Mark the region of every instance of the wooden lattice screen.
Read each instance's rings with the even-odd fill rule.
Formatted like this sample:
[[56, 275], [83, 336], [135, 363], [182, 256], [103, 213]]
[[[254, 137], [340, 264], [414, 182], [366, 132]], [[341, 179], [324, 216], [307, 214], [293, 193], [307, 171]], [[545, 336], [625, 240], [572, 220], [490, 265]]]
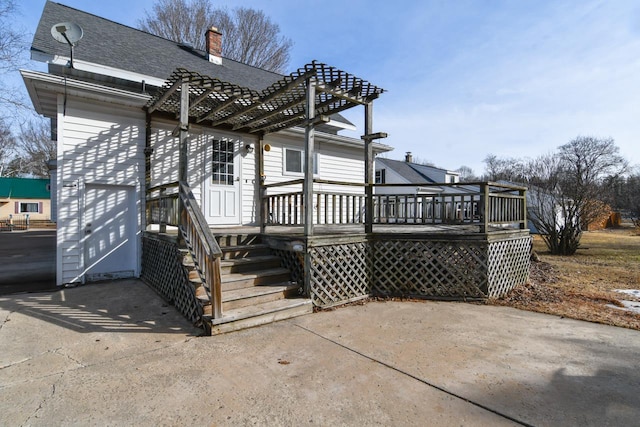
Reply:
[[311, 259], [310, 296], [315, 306], [330, 306], [365, 297], [371, 294], [371, 253], [369, 244], [365, 241], [357, 242], [325, 245], [308, 248]]
[[188, 320], [197, 325], [201, 322], [203, 311], [201, 304], [197, 299], [192, 285], [188, 282], [186, 273], [181, 262], [181, 254], [176, 243], [164, 240], [151, 235], [144, 235], [143, 240], [142, 272], [141, 277], [144, 282], [155, 290], [168, 302], [173, 304]]
[[[528, 232], [501, 239], [471, 238], [467, 236], [429, 237], [422, 236], [404, 237], [391, 235], [361, 236], [350, 241], [331, 242], [324, 239], [311, 240], [306, 243], [311, 260], [311, 268], [307, 294], [316, 306], [325, 307], [339, 304], [372, 295], [452, 299], [480, 299], [503, 296], [516, 285], [526, 282], [529, 268], [530, 240]], [[292, 280], [304, 283], [304, 264], [303, 253], [291, 251], [280, 240], [273, 252], [282, 259], [282, 265], [292, 271]]]
[[489, 284], [489, 297], [502, 297], [518, 284], [525, 283], [529, 277], [531, 242], [531, 238], [527, 236], [520, 238], [514, 238], [490, 243], [488, 248], [489, 260], [488, 270]]
[[443, 298], [483, 298], [487, 296], [487, 242], [461, 240], [449, 242], [445, 241], [385, 239], [374, 241], [374, 291], [378, 294], [390, 296], [434, 297]]

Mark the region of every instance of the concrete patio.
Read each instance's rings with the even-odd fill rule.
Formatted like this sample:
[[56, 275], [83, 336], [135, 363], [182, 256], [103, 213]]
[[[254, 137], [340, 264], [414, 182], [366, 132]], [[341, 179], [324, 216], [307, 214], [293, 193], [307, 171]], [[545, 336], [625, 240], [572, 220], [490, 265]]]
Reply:
[[494, 306], [437, 302], [378, 302], [346, 307], [221, 336], [204, 337], [139, 280], [122, 280], [47, 293], [0, 295], [0, 425], [349, 425], [635, 425], [640, 418], [640, 332]]

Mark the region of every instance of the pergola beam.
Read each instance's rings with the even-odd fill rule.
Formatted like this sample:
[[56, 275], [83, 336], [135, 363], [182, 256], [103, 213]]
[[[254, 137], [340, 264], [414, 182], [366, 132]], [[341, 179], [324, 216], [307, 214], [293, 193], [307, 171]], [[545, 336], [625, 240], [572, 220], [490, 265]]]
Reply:
[[257, 116], [250, 120], [238, 125], [233, 126], [232, 130], [235, 130], [247, 127], [251, 127], [251, 125], [257, 122], [268, 119], [282, 113], [284, 111], [302, 103], [305, 102], [305, 95], [297, 97], [293, 100], [273, 110], [266, 114], [259, 116]]
[[182, 83], [182, 79], [177, 79], [166, 91], [163, 95], [148, 108], [148, 112], [149, 114], [156, 110], [160, 108], [171, 95], [180, 87]]
[[379, 96], [383, 90], [362, 79], [325, 64], [314, 61], [268, 87], [260, 92], [186, 70], [181, 68], [176, 70], [165, 87], [149, 103], [147, 109], [149, 113], [156, 111], [174, 114], [178, 117], [183, 113], [178, 107], [181, 97], [175, 97], [182, 82], [188, 82], [190, 86], [190, 103], [188, 112], [189, 120], [199, 123], [207, 121], [210, 127], [227, 126], [233, 130], [255, 133], [262, 132], [271, 132], [295, 126], [308, 124], [308, 117], [305, 117], [302, 105], [305, 101], [308, 91], [304, 82], [309, 79], [313, 79], [315, 88], [313, 97], [315, 114], [330, 116], [357, 105], [367, 104]]

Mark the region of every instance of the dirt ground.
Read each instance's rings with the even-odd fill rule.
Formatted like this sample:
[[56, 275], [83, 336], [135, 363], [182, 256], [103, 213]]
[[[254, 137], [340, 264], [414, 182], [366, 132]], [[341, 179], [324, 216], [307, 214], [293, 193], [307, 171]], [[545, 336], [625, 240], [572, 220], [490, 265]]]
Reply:
[[615, 292], [622, 289], [631, 290], [640, 290], [640, 232], [629, 224], [619, 228], [585, 232], [581, 240], [581, 245], [576, 254], [572, 256], [555, 256], [550, 254], [540, 236], [534, 236], [534, 250], [540, 260], [532, 260], [529, 283], [515, 288], [506, 298], [491, 301], [492, 304], [510, 306], [516, 308], [633, 329], [640, 330], [640, 313], [623, 310], [621, 300], [640, 301], [640, 298]]

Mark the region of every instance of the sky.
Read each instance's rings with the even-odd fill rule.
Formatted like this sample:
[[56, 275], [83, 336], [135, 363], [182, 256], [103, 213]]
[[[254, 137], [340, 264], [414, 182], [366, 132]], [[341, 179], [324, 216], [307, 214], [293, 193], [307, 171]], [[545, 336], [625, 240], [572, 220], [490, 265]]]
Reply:
[[[640, 164], [640, 2], [636, 0], [396, 0], [267, 0], [223, 1], [211, 0], [214, 5], [231, 8], [241, 6], [262, 10], [293, 43], [289, 72], [315, 59], [358, 76], [386, 90], [374, 103], [374, 132], [387, 132], [389, 138], [379, 141], [396, 148], [385, 157], [402, 160], [408, 150], [418, 159], [451, 170], [467, 165], [478, 175], [484, 172], [484, 160], [490, 153], [503, 158], [533, 158], [553, 151], [577, 136], [613, 137], [622, 155], [633, 164]], [[152, 7], [154, 0], [58, 0], [63, 4], [133, 27]], [[27, 34], [34, 34], [45, 0], [20, 0], [21, 15], [16, 22]], [[363, 133], [364, 109], [360, 106], [343, 114], [359, 128], [351, 136], [359, 137]], [[43, 70], [43, 64], [31, 63], [26, 68]]]

